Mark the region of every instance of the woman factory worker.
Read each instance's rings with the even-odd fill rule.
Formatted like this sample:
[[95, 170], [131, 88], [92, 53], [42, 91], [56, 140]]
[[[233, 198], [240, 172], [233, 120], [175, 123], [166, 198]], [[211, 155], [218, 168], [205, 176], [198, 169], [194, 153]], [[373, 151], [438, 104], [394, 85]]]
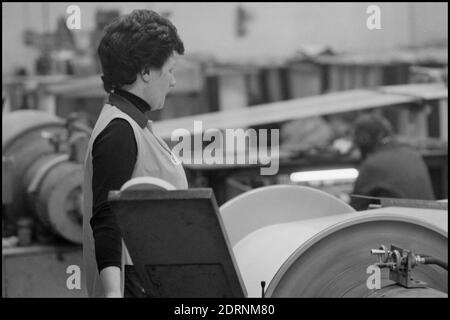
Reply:
[[136, 10], [117, 19], [106, 28], [98, 49], [103, 74], [102, 78], [105, 90], [109, 93], [108, 101], [104, 106], [95, 125], [89, 143], [85, 162], [84, 185], [83, 256], [85, 266], [84, 273], [89, 297], [140, 297], [146, 295], [133, 268], [131, 259], [125, 247], [114, 215], [107, 201], [108, 191], [119, 190], [124, 183], [130, 179], [141, 176], [150, 176], [163, 179], [179, 189], [188, 188], [184, 170], [167, 145], [152, 129], [152, 121], [147, 117], [147, 113], [164, 107], [165, 96], [175, 84], [174, 72], [176, 61], [176, 54], [184, 54], [184, 45], [171, 22], [151, 10]]

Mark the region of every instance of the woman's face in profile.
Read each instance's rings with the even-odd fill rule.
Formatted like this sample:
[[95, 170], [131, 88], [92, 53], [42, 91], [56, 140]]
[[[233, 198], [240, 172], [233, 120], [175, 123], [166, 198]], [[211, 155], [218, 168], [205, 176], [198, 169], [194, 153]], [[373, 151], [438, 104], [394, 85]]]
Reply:
[[174, 55], [171, 55], [160, 70], [155, 69], [151, 69], [150, 74], [150, 80], [148, 83], [147, 97], [146, 97], [150, 105], [151, 105], [152, 111], [162, 109], [164, 106], [166, 96], [172, 87], [174, 87], [176, 83], [174, 72], [175, 72], [176, 62]]

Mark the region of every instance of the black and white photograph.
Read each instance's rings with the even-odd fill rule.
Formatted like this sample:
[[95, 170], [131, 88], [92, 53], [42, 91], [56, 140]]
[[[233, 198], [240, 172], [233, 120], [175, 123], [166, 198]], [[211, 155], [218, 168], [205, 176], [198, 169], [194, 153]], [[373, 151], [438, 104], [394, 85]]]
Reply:
[[164, 312], [171, 320], [228, 317], [282, 319], [282, 311], [276, 302], [302, 298], [401, 298], [448, 298], [448, 2], [20, 2], [2, 2], [2, 298], [145, 298], [171, 301]]

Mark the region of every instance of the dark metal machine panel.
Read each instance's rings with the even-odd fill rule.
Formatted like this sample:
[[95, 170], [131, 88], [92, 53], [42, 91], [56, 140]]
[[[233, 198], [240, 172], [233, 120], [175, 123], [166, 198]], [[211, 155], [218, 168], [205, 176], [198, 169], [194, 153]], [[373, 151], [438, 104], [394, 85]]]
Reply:
[[242, 297], [246, 296], [245, 288], [220, 216], [214, 195], [211, 189], [192, 189], [171, 191], [153, 190], [131, 190], [119, 192], [110, 192], [109, 200], [113, 211], [116, 212], [125, 243], [138, 273], [144, 283], [146, 291], [150, 296], [159, 297]]

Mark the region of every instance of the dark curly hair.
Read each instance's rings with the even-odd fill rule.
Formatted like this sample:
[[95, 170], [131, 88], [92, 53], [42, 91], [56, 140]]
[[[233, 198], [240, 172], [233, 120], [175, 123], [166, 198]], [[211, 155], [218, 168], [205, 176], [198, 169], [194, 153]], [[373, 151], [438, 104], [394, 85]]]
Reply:
[[130, 14], [117, 18], [105, 28], [104, 35], [98, 47], [98, 53], [100, 60], [103, 73], [102, 77], [104, 89], [109, 92], [124, 85], [135, 83], [137, 75], [143, 71], [146, 73], [151, 68], [161, 69], [164, 64], [175, 50], [178, 54], [184, 54], [184, 46], [182, 41], [178, 35], [176, 28], [169, 20], [150, 10], [134, 10]]
[[394, 133], [391, 125], [387, 119], [381, 116], [374, 114], [363, 114], [358, 117], [355, 122], [354, 129], [354, 141], [355, 145], [359, 148], [364, 158], [368, 153], [372, 152], [381, 144], [384, 139], [393, 137]]

